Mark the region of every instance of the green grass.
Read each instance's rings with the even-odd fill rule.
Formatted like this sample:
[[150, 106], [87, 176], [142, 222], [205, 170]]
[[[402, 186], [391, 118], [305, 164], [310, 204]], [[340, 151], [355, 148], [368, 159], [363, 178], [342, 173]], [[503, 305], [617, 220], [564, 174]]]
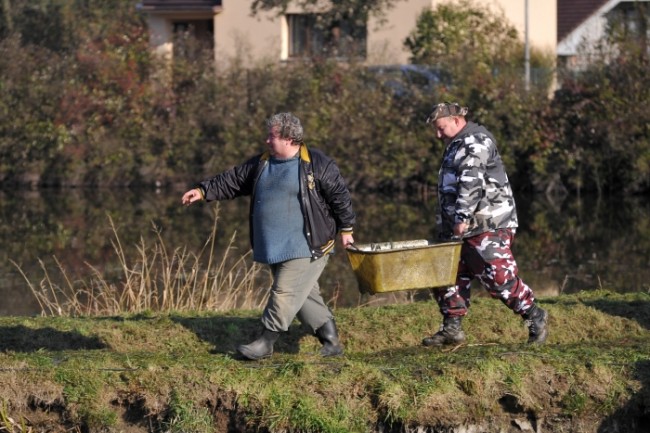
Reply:
[[476, 297], [463, 326], [469, 339], [461, 346], [436, 349], [422, 347], [419, 340], [437, 330], [441, 319], [433, 302], [336, 310], [336, 318], [347, 354], [335, 359], [320, 358], [318, 341], [296, 323], [277, 343], [274, 356], [256, 363], [237, 360], [234, 349], [239, 343], [252, 341], [259, 327], [259, 310], [216, 312], [137, 314], [102, 317], [0, 317], [0, 431], [45, 431], [53, 425], [96, 431], [146, 431], [199, 432], [222, 431], [364, 432], [379, 431], [381, 426], [419, 426], [434, 427], [476, 425], [508, 428], [514, 420], [539, 423], [545, 432], [559, 426], [570, 431], [592, 431], [611, 422], [633, 423], [650, 413], [650, 295], [644, 293], [622, 294], [599, 291], [541, 299], [541, 303], [550, 313], [550, 336], [545, 346], [526, 346], [527, 333], [522, 321], [494, 299]]

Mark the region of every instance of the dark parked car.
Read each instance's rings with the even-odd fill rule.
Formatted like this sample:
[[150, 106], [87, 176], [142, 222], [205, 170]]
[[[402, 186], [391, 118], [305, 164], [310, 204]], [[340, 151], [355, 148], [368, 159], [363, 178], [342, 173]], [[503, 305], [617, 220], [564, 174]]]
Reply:
[[428, 65], [404, 64], [399, 65], [386, 65], [370, 66], [366, 69], [378, 82], [396, 96], [401, 97], [412, 95], [415, 92], [434, 92], [442, 86], [448, 87], [451, 81], [449, 76], [439, 69]]

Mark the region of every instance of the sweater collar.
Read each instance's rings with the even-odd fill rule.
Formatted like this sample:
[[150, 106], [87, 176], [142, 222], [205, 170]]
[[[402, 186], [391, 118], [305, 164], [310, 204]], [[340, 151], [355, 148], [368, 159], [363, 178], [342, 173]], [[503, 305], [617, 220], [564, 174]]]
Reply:
[[[311, 162], [311, 160], [309, 152], [307, 147], [304, 143], [300, 145], [299, 153], [300, 155], [300, 159], [305, 162]], [[270, 159], [270, 153], [267, 151], [262, 154], [260, 158], [265, 161]]]

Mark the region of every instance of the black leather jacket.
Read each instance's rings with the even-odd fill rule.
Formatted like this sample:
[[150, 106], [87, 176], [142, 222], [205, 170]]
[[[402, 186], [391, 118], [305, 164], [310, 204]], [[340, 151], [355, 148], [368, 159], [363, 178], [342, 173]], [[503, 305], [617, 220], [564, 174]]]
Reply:
[[[347, 186], [335, 162], [319, 150], [309, 149], [304, 144], [300, 146], [301, 163], [299, 168], [300, 182], [301, 206], [304, 219], [305, 232], [313, 258], [319, 258], [333, 250], [336, 235], [339, 231], [351, 233], [355, 222], [355, 215], [352, 208], [351, 199]], [[251, 196], [249, 219], [250, 239], [253, 249], [253, 221], [255, 187], [258, 179], [269, 159], [269, 152], [251, 158], [242, 164], [195, 185], [202, 191], [204, 198], [208, 201], [231, 199], [242, 196]]]

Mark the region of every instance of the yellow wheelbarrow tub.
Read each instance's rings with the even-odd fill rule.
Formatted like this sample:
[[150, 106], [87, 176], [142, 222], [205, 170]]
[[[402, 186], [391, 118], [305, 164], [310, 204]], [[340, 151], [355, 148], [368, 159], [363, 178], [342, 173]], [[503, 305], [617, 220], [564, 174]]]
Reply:
[[346, 250], [352, 268], [358, 283], [360, 292], [373, 294], [397, 291], [423, 289], [448, 286], [455, 284], [456, 275], [458, 267], [462, 242], [458, 241], [448, 242], [436, 242], [425, 240], [411, 240], [405, 241], [356, 244]]

